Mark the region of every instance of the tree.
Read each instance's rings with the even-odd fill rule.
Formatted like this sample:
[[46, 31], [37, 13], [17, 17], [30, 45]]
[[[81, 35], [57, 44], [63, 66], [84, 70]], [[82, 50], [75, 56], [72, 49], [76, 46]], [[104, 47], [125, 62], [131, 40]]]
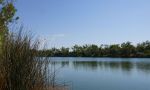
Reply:
[[0, 29], [3, 30], [8, 30], [7, 25], [8, 27], [8, 24], [12, 22], [17, 19], [18, 19], [18, 17], [14, 18], [16, 11], [16, 9], [15, 8], [12, 0], [0, 0]]
[[142, 43], [139, 43], [136, 48], [137, 52], [137, 55], [140, 56], [145, 56], [150, 57], [150, 41], [146, 41]]
[[120, 48], [119, 44], [114, 44], [116, 45], [110, 45], [109, 49], [109, 53], [111, 57], [116, 57], [120, 56]]
[[61, 56], [66, 57], [64, 56], [69, 56], [69, 48], [62, 47], [60, 50], [61, 52]]
[[14, 18], [16, 11], [15, 7], [13, 3], [13, 0], [0, 0], [0, 48], [2, 44], [2, 41], [5, 36], [8, 32], [8, 27], [9, 23], [10, 23], [18, 19], [18, 17]]
[[121, 46], [121, 56], [126, 57], [131, 57], [135, 54], [136, 50], [135, 52], [135, 47], [130, 43], [132, 42], [125, 42], [127, 43], [122, 43]]
[[79, 56], [79, 57], [83, 56], [83, 48], [80, 46], [76, 45], [72, 47], [73, 52], [73, 56]]
[[99, 47], [97, 45], [91, 44], [93, 45], [89, 45], [87, 49], [88, 55], [87, 56], [95, 57], [99, 55]]

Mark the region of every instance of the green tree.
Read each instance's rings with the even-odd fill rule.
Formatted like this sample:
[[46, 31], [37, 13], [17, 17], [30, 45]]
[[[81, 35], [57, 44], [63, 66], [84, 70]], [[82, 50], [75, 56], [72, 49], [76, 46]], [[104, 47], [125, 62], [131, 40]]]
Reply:
[[127, 43], [122, 43], [121, 46], [121, 56], [124, 57], [130, 57], [134, 56], [136, 51], [135, 52], [135, 47], [130, 43], [132, 42], [125, 42]]
[[139, 43], [136, 48], [137, 52], [138, 57], [139, 56], [141, 56], [144, 57], [142, 56], [150, 57], [150, 41], [146, 41], [142, 43]]
[[73, 56], [79, 56], [79, 57], [83, 56], [83, 48], [80, 46], [76, 45], [72, 47], [73, 52]]
[[120, 49], [121, 49], [119, 45], [120, 44], [116, 44], [114, 45], [110, 45], [109, 48], [109, 53], [111, 57], [119, 57], [120, 55]]
[[95, 57], [99, 55], [99, 47], [97, 45], [91, 44], [93, 45], [89, 45], [87, 49], [88, 54], [86, 55], [88, 56]]
[[10, 23], [16, 20], [17, 18], [18, 20], [18, 17], [14, 18], [16, 11], [13, 1], [14, 0], [0, 0], [0, 48], [2, 44], [2, 41], [5, 36], [8, 32], [8, 27], [9, 23]]
[[69, 48], [62, 47], [60, 50], [61, 52], [61, 56], [69, 56]]

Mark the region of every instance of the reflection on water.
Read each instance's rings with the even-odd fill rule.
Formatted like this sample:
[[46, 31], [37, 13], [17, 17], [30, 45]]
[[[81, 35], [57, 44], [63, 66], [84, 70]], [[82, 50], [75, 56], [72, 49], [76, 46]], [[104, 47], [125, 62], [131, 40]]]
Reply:
[[[90, 60], [86, 61], [78, 61], [80, 60], [74, 61], [68, 61], [70, 60], [66, 61], [61, 60], [57, 61], [54, 61], [55, 63], [55, 65], [60, 65], [62, 67], [68, 67], [70, 66], [77, 70], [83, 69], [84, 70], [91, 70], [93, 71], [103, 69], [117, 70], [126, 71], [124, 72], [129, 72], [134, 69], [138, 69], [136, 70], [140, 71], [147, 73], [150, 73], [150, 62], [144, 62], [146, 61], [142, 62], [144, 61], [139, 62], [138, 60], [138, 62], [126, 61], [88, 61]], [[54, 64], [54, 63], [50, 63], [53, 64]]]
[[84, 68], [93, 70], [97, 69], [96, 70], [99, 68], [102, 69], [100, 68], [111, 69], [121, 69], [123, 71], [130, 71], [133, 67], [134, 69], [133, 65], [134, 67], [133, 63], [129, 62], [125, 61], [127, 62], [112, 62], [108, 61], [110, 62], [104, 61], [83, 61], [85, 62], [78, 61], [74, 61], [73, 64], [74, 67], [77, 68], [83, 68], [84, 70]]
[[150, 86], [149, 88], [150, 82], [150, 59], [148, 58], [66, 58], [60, 57], [62, 58], [56, 57], [54, 58], [50, 58], [51, 62], [50, 66], [54, 66], [57, 68], [61, 68], [61, 69], [58, 75], [64, 79], [64, 80], [73, 82], [73, 90], [150, 90]]

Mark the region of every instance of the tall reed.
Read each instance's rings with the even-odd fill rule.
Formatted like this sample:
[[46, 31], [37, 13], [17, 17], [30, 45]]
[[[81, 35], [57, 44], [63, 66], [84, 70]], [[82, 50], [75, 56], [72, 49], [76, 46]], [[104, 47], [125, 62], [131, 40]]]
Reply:
[[39, 53], [37, 51], [39, 48], [39, 42], [40, 41], [36, 40], [33, 41], [32, 37], [28, 34], [24, 33], [21, 29], [19, 32], [15, 33], [9, 33], [5, 38], [2, 44], [2, 50], [1, 48], [2, 53], [0, 55], [0, 90], [47, 90], [48, 88], [47, 78], [48, 64], [48, 60], [45, 58], [43, 58], [37, 57]]

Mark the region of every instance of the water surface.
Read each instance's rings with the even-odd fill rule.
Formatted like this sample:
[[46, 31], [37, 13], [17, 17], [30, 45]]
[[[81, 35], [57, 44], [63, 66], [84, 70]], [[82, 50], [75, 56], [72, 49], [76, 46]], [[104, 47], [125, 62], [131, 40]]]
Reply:
[[61, 57], [54, 57], [49, 59], [54, 62], [56, 62], [52, 64], [55, 65], [55, 68], [58, 69], [57, 76], [58, 81], [63, 79], [63, 80], [72, 82], [73, 90], [150, 90], [150, 58], [79, 58], [73, 57], [75, 58]]

